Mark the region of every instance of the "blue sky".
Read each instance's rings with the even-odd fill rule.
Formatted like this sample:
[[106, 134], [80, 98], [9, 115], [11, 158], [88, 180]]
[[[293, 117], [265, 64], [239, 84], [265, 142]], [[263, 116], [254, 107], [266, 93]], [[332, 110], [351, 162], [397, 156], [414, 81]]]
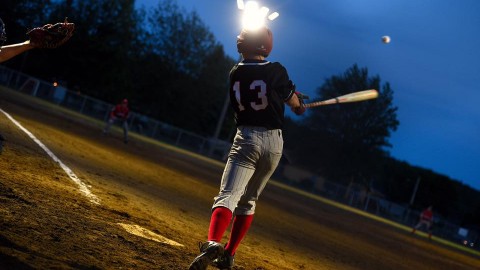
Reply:
[[[390, 137], [392, 157], [445, 175], [480, 190], [480, 107], [477, 103], [480, 99], [480, 0], [339, 0], [307, 0], [303, 1], [285, 0], [263, 0], [258, 3], [280, 13], [280, 17], [269, 24], [274, 36], [274, 47], [269, 59], [283, 63], [299, 90], [314, 97], [316, 88], [322, 85], [325, 79], [333, 75], [341, 74], [355, 63], [360, 67], [367, 67], [371, 75], [379, 75], [383, 83], [389, 82], [394, 92], [394, 105], [398, 107], [399, 129]], [[217, 39], [224, 47], [227, 54], [237, 59], [236, 36], [241, 29], [240, 16], [235, 0], [177, 0], [177, 4], [189, 12], [195, 10]], [[149, 7], [158, 5], [159, 0], [137, 0], [137, 5]], [[390, 44], [383, 44], [380, 38], [388, 34], [392, 40]]]

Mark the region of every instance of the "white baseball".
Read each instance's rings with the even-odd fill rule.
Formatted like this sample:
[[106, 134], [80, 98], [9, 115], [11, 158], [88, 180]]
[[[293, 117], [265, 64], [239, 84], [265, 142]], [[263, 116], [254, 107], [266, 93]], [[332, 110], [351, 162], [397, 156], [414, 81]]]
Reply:
[[383, 36], [382, 38], [382, 42], [386, 44], [390, 43], [391, 39], [389, 36]]

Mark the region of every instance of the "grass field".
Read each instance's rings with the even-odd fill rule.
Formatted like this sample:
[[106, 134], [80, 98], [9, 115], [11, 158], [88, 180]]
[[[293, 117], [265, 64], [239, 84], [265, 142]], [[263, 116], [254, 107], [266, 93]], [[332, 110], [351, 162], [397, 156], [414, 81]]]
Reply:
[[[0, 156], [0, 269], [186, 269], [198, 251], [198, 242], [206, 240], [211, 204], [217, 191], [224, 164], [167, 145], [134, 135], [128, 145], [123, 144], [120, 133], [102, 137], [101, 130], [104, 124], [4, 89], [0, 87], [0, 108], [30, 132], [73, 173], [80, 183], [74, 181], [52, 157], [4, 114], [0, 112], [0, 132], [7, 138], [5, 150]], [[261, 196], [251, 230], [236, 255], [237, 269], [480, 269], [480, 254], [437, 238], [430, 241], [421, 235], [410, 236], [408, 228], [373, 217], [368, 214], [271, 181]], [[82, 184], [99, 200], [93, 201], [80, 190]]]

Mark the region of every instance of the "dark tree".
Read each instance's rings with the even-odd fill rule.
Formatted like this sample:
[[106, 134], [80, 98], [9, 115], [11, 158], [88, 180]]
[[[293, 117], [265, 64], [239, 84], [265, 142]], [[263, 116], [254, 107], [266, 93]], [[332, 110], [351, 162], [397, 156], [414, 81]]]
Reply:
[[396, 130], [399, 123], [396, 114], [397, 108], [393, 106], [393, 92], [388, 83], [381, 85], [379, 76], [368, 77], [368, 69], [355, 65], [341, 75], [331, 77], [318, 89], [319, 101], [366, 89], [376, 89], [380, 92], [378, 99], [361, 102], [331, 105], [310, 109], [301, 126], [303, 139], [296, 146], [295, 155], [300, 157], [301, 164], [314, 169], [320, 174], [338, 182], [347, 183], [353, 179], [357, 179], [369, 183], [377, 176], [381, 168], [379, 161], [388, 154], [384, 149], [390, 146], [388, 139], [392, 131]]
[[[213, 135], [216, 123], [219, 117], [225, 96], [227, 92], [228, 73], [234, 61], [224, 53], [223, 46], [216, 41], [213, 35], [201, 20], [196, 12], [187, 12], [178, 6], [175, 1], [167, 0], [158, 3], [156, 7], [147, 13], [146, 42], [146, 55], [155, 59], [161, 63], [161, 69], [156, 71], [153, 75], [156, 80], [150, 80], [148, 88], [150, 100], [154, 99], [157, 103], [147, 105], [150, 113], [165, 121], [199, 133], [208, 136]], [[148, 59], [144, 59], [145, 63], [152, 62]], [[154, 66], [153, 62], [148, 66]], [[149, 69], [147, 72], [152, 73]]]
[[197, 79], [205, 65], [204, 59], [212, 53], [219, 44], [215, 39], [213, 35], [199, 17], [195, 11], [189, 13], [177, 5], [175, 1], [171, 0], [166, 0], [160, 2], [149, 14], [147, 28], [147, 43], [151, 48], [152, 52], [161, 57], [169, 65], [172, 70], [178, 71], [190, 75]]
[[68, 16], [69, 20], [76, 24], [76, 31], [71, 40], [54, 52], [56, 57], [51, 57], [57, 61], [50, 70], [68, 81], [68, 87], [79, 86], [82, 92], [110, 102], [116, 102], [123, 97], [132, 98], [135, 91], [135, 85], [136, 79], [133, 75], [131, 62], [140, 46], [137, 41], [137, 35], [143, 33], [138, 24], [139, 16], [134, 7], [134, 0], [80, 0], [62, 2], [57, 5], [49, 21], [63, 20], [64, 16]]
[[[52, 5], [50, 0], [28, 1], [30, 0], [2, 0], [0, 6], [0, 17], [5, 24], [7, 36], [6, 44], [12, 44], [26, 41], [28, 37], [26, 34], [27, 31], [35, 27], [44, 25], [47, 20], [49, 15], [51, 12]], [[2, 64], [20, 71], [29, 73], [29, 69], [27, 69], [32, 61], [29, 61], [30, 55], [36, 52], [27, 51], [27, 52]]]

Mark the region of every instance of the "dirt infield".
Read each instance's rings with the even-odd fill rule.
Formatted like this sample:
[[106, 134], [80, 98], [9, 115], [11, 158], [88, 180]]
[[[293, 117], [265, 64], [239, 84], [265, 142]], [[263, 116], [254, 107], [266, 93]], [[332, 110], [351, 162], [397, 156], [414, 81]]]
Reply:
[[[106, 137], [101, 134], [102, 123], [94, 122], [41, 104], [36, 106], [26, 98], [0, 88], [0, 108], [8, 113], [33, 134], [65, 164], [69, 167], [99, 200], [99, 204], [93, 203], [79, 191], [78, 185], [30, 138], [0, 112], [0, 131], [7, 139], [5, 148], [0, 157], [0, 269], [186, 269], [198, 251], [198, 242], [206, 239], [211, 204], [218, 188], [218, 184], [223, 168], [221, 164], [135, 135], [127, 146], [122, 142], [120, 133]], [[237, 269], [257, 270], [306, 269], [480, 269], [480, 257], [454, 249], [418, 236], [412, 236], [406, 231], [295, 193], [270, 183], [260, 199], [252, 228], [236, 255]], [[182, 245], [178, 246], [152, 240], [129, 233], [120, 224], [137, 225]]]

